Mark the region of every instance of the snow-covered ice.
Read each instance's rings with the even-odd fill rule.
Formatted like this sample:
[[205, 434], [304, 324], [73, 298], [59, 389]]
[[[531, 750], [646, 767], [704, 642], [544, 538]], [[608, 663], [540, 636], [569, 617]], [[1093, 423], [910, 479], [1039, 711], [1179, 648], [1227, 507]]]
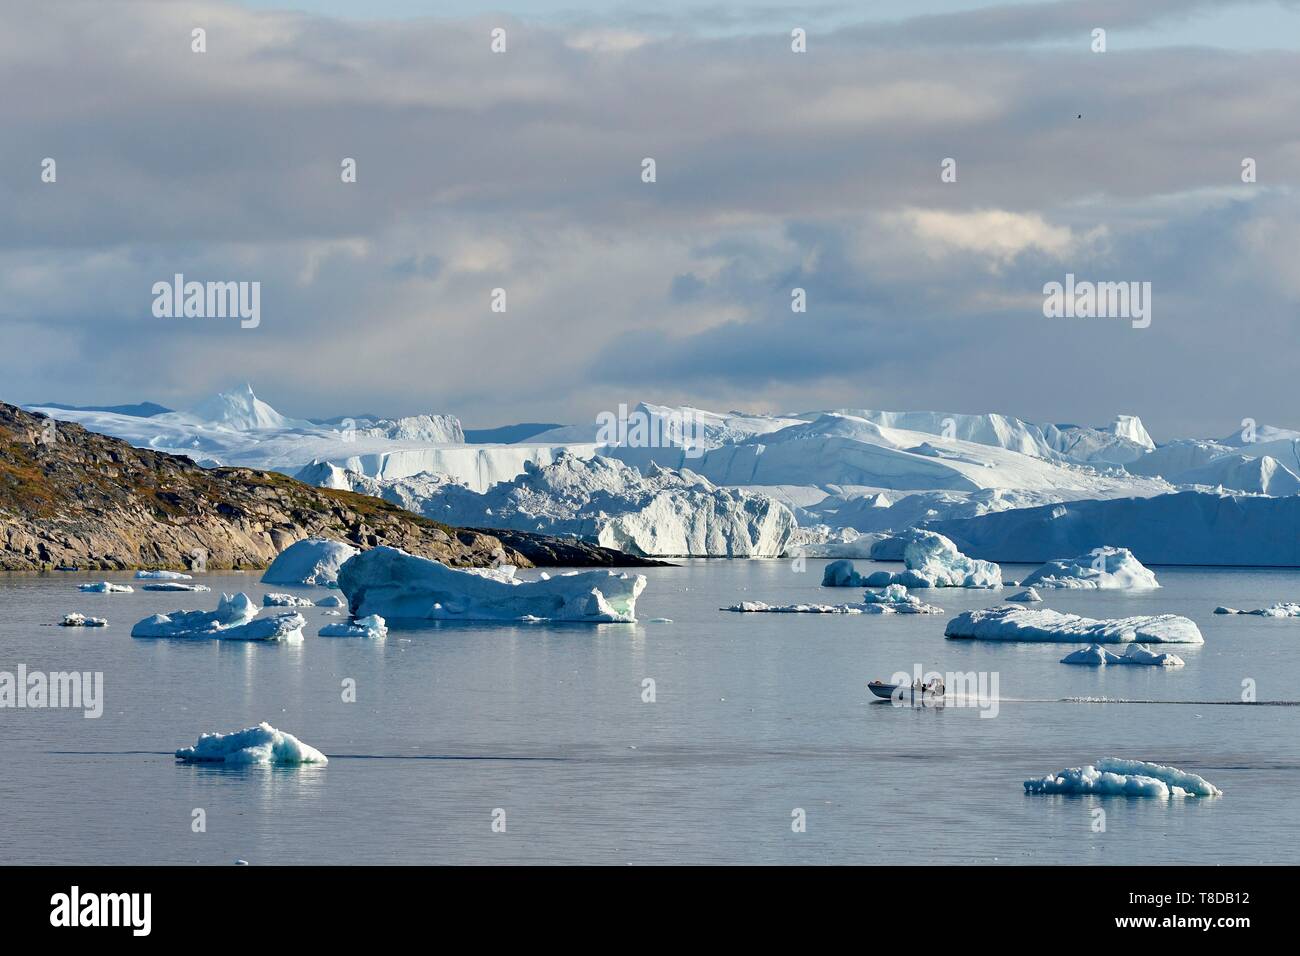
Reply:
[[88, 616], [78, 612], [70, 612], [64, 616], [60, 622], [60, 626], [69, 627], [105, 627], [109, 624], [106, 619]]
[[136, 572], [135, 578], [140, 579], [163, 580], [192, 580], [192, 575], [179, 572], [167, 570], [141, 570]]
[[293, 736], [262, 722], [258, 726], [227, 734], [202, 733], [193, 747], [178, 749], [174, 754], [180, 761], [195, 763], [222, 763], [232, 765], [278, 765], [325, 764], [329, 762], [324, 754]]
[[1067, 643], [1084, 642], [1102, 644], [1129, 643], [1133, 642], [1201, 644], [1205, 641], [1192, 619], [1171, 614], [1098, 620], [1047, 609], [1034, 609], [1003, 604], [994, 607], [963, 612], [949, 622], [945, 630], [945, 637], [997, 641], [1013, 641]]
[[1055, 774], [1023, 782], [1026, 792], [1037, 794], [1087, 794], [1132, 796], [1165, 799], [1172, 797], [1207, 797], [1221, 795], [1221, 790], [1199, 775], [1168, 766], [1142, 761], [1113, 758], [1103, 758], [1093, 765], [1065, 769]]
[[134, 589], [129, 585], [122, 585], [105, 581], [101, 582], [82, 584], [78, 586], [79, 591], [93, 593], [133, 593]]
[[1043, 599], [1039, 593], [1032, 587], [1030, 587], [1006, 598], [1008, 602], [1029, 603], [1041, 603]]
[[271, 564], [261, 578], [261, 582], [266, 584], [330, 586], [337, 582], [338, 571], [342, 564], [358, 553], [356, 549], [344, 543], [320, 538], [310, 538], [296, 542], [283, 550]]
[[1160, 587], [1153, 572], [1144, 566], [1126, 548], [1100, 547], [1077, 557], [1050, 561], [1026, 577], [1021, 584], [1025, 586], [1037, 585], [1042, 588], [1086, 589], [1154, 589]]
[[352, 621], [325, 625], [319, 630], [319, 637], [354, 637], [372, 639], [383, 639], [387, 634], [387, 627], [384, 618], [375, 614]]
[[942, 614], [942, 608], [927, 604], [908, 592], [904, 586], [893, 583], [880, 592], [866, 591], [862, 602], [857, 604], [839, 604], [835, 605], [807, 603], [783, 605], [772, 605], [765, 602], [743, 602], [721, 609], [729, 611], [745, 613], [811, 613], [834, 614]]
[[223, 640], [278, 641], [296, 642], [302, 639], [301, 631], [306, 622], [300, 614], [292, 612], [261, 618], [257, 617], [259, 609], [246, 594], [240, 593], [235, 595], [223, 594], [215, 611], [195, 611], [183, 610], [165, 614], [156, 614], [137, 623], [131, 631], [131, 637], [150, 638], [218, 638]]
[[321, 607], [332, 608], [343, 607], [345, 603], [342, 598], [335, 594], [330, 594], [316, 602], [316, 606]]
[[180, 581], [161, 581], [153, 583], [141, 585], [143, 591], [168, 592], [206, 592], [212, 589], [205, 585]]
[[1186, 665], [1182, 659], [1170, 653], [1155, 653], [1142, 644], [1133, 643], [1128, 645], [1124, 655], [1117, 655], [1107, 650], [1099, 644], [1093, 644], [1073, 652], [1062, 659], [1061, 663], [1097, 666], [1124, 664], [1169, 667], [1180, 667]]
[[566, 621], [592, 623], [630, 623], [635, 621], [635, 602], [647, 583], [644, 575], [601, 570], [557, 574], [533, 582], [516, 579], [515, 568], [457, 570], [430, 559], [414, 556], [395, 548], [380, 546], [365, 551], [348, 560], [339, 571], [338, 583], [355, 618], [377, 613], [389, 621]]

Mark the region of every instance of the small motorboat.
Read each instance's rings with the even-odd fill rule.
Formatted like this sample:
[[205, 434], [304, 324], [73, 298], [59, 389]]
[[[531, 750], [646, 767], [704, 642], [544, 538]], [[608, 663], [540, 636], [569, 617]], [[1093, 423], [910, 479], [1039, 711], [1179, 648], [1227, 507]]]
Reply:
[[875, 680], [868, 683], [868, 688], [875, 696], [884, 700], [893, 700], [924, 703], [941, 702], [944, 697], [943, 691], [929, 686], [919, 689], [910, 684], [891, 684]]

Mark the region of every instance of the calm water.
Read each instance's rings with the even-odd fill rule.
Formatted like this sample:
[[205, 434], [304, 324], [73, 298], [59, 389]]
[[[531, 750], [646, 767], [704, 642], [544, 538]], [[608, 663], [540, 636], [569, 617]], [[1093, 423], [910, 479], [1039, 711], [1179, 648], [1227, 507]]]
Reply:
[[[697, 561], [650, 570], [637, 626], [448, 626], [392, 631], [385, 643], [315, 637], [322, 611], [308, 608], [307, 640], [297, 647], [131, 639], [131, 624], [153, 612], [215, 605], [215, 594], [80, 594], [75, 584], [106, 575], [0, 576], [0, 669], [103, 671], [107, 705], [97, 721], [69, 711], [0, 710], [0, 863], [471, 863], [1295, 863], [1299, 862], [1300, 706], [1221, 706], [1240, 699], [1243, 679], [1254, 679], [1260, 700], [1300, 700], [1300, 621], [1213, 616], [1216, 603], [1248, 608], [1300, 598], [1300, 572], [1163, 569], [1160, 592], [1050, 594], [1046, 606], [1100, 617], [1173, 611], [1196, 619], [1208, 643], [1174, 650], [1188, 662], [1184, 669], [1071, 667], [1057, 663], [1070, 646], [947, 641], [944, 616], [739, 615], [717, 609], [741, 600], [842, 602], [859, 598], [856, 589], [820, 590], [821, 561], [797, 575], [788, 562]], [[1135, 799], [1026, 796], [1022, 780], [1110, 755], [1156, 760], [1201, 773], [1225, 790], [1215, 801], [1162, 802]], [[331, 757], [327, 768], [222, 770], [177, 764], [170, 753], [205, 731], [232, 731], [264, 720], [297, 735]], [[975, 709], [912, 710], [871, 703], [865, 682], [917, 664], [943, 671], [997, 671], [1003, 703], [992, 720]], [[950, 612], [997, 602], [990, 592], [918, 592]], [[108, 631], [45, 627], [73, 609], [110, 619]], [[214, 589], [266, 593], [255, 575], [211, 574], [202, 579]], [[1069, 696], [1100, 696], [1167, 703], [1065, 703]], [[792, 809], [806, 811], [807, 832], [791, 832]], [[343, 679], [356, 679], [358, 701], [342, 702]], [[206, 810], [207, 832], [191, 832], [194, 808]], [[506, 833], [492, 832], [493, 809], [506, 811]], [[642, 703], [642, 681], [655, 680], [656, 702]], [[1092, 830], [1094, 807], [1106, 810], [1106, 832]], [[1006, 566], [1008, 579], [1030, 569]]]

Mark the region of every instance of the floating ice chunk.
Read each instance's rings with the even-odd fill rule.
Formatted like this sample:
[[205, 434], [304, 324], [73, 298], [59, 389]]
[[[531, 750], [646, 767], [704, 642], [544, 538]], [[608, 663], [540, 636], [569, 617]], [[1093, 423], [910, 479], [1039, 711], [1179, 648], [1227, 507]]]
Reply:
[[134, 589], [128, 585], [121, 585], [105, 581], [95, 583], [83, 584], [79, 585], [78, 589], [83, 592], [104, 593], [133, 593]]
[[1026, 589], [1008, 597], [1006, 601], [1025, 603], [1039, 603], [1043, 600], [1040, 594], [1034, 588], [1030, 587]]
[[195, 746], [176, 750], [175, 757], [184, 762], [208, 762], [235, 765], [269, 765], [327, 764], [328, 760], [324, 754], [290, 734], [278, 730], [263, 721], [257, 726], [228, 734], [212, 733], [201, 734]]
[[302, 642], [303, 638], [302, 629], [307, 622], [299, 612], [287, 611], [270, 617], [256, 618], [244, 624], [220, 628], [213, 636], [223, 640], [262, 641], [274, 641], [292, 643]]
[[179, 572], [167, 570], [142, 570], [135, 573], [135, 579], [169, 580], [192, 580], [192, 575]]
[[257, 616], [258, 609], [245, 593], [233, 595], [223, 594], [215, 611], [182, 610], [166, 614], [156, 614], [137, 623], [130, 632], [132, 637], [216, 637], [221, 629], [245, 624]]
[[166, 581], [141, 585], [143, 591], [177, 592], [207, 592], [212, 589], [206, 585], [176, 581]]
[[902, 585], [889, 585], [882, 593], [866, 592], [862, 603], [833, 605], [812, 604], [771, 605], [764, 602], [744, 602], [722, 609], [742, 613], [806, 613], [839, 614], [932, 614], [944, 613], [941, 608], [926, 604], [908, 592]]
[[339, 569], [343, 563], [359, 552], [345, 543], [318, 538], [310, 538], [293, 543], [278, 555], [261, 578], [262, 583], [271, 584], [321, 585], [328, 586], [336, 582]]
[[376, 613], [353, 621], [324, 625], [319, 632], [320, 637], [355, 637], [371, 639], [384, 639], [387, 634], [386, 621]]
[[1076, 665], [1099, 666], [1120, 662], [1121, 658], [1107, 650], [1101, 644], [1092, 644], [1087, 647], [1072, 652], [1062, 659], [1061, 663]]
[[106, 619], [87, 616], [78, 612], [72, 612], [65, 615], [59, 626], [70, 627], [105, 627], [109, 624]]
[[865, 580], [856, 570], [852, 560], [842, 559], [831, 562], [825, 566], [823, 574], [822, 587], [861, 587], [865, 585]]
[[316, 605], [320, 607], [335, 608], [344, 606], [344, 601], [337, 595], [331, 594], [316, 602]]
[[365, 551], [348, 560], [339, 571], [338, 582], [355, 616], [379, 614], [391, 621], [456, 620], [468, 621], [517, 621], [529, 617], [545, 620], [596, 623], [635, 623], [635, 602], [647, 583], [645, 576], [602, 570], [559, 574], [544, 580], [526, 582], [515, 578], [515, 568], [457, 570], [430, 559], [414, 556], [395, 548], [380, 546]]
[[1198, 775], [1167, 766], [1141, 761], [1105, 757], [1094, 765], [1065, 769], [1056, 774], [1023, 782], [1026, 792], [1038, 794], [1087, 794], [1137, 796], [1164, 799], [1171, 797], [1200, 797], [1219, 796], [1223, 791]]
[[949, 622], [945, 631], [945, 637], [987, 640], [1071, 643], [1082, 641], [1103, 644], [1142, 642], [1200, 644], [1205, 641], [1195, 623], [1188, 618], [1170, 614], [1098, 620], [1051, 610], [999, 605], [994, 607], [963, 612]]
[[1035, 585], [1045, 588], [1087, 589], [1152, 589], [1160, 587], [1153, 572], [1141, 564], [1127, 548], [1099, 547], [1079, 557], [1049, 561], [1024, 579], [1023, 586]]
[[283, 593], [272, 592], [263, 595], [263, 607], [314, 607], [314, 602], [309, 599]]
[[993, 562], [973, 559], [961, 554], [951, 540], [937, 533], [923, 530], [915, 530], [907, 533], [903, 553], [906, 570], [902, 572], [879, 571], [868, 576], [865, 581], [866, 586], [882, 586], [893, 583], [920, 588], [947, 587], [978, 588], [1000, 588], [1002, 584], [1001, 568]]
[[1142, 665], [1168, 667], [1181, 667], [1185, 665], [1184, 660], [1170, 653], [1155, 653], [1142, 644], [1133, 643], [1128, 645], [1124, 655], [1116, 655], [1106, 650], [1098, 643], [1074, 652], [1062, 659], [1062, 663], [1096, 666], [1113, 665]]
[[1265, 608], [1250, 610], [1240, 610], [1222, 606], [1216, 607], [1214, 614], [1241, 615], [1249, 615], [1280, 618], [1293, 617], [1300, 617], [1300, 604], [1287, 602], [1279, 602]]

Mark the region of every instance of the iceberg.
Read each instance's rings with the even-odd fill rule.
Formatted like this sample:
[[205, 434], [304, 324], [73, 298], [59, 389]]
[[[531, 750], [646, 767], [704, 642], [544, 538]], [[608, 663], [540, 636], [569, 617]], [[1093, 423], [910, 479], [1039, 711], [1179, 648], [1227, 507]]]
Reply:
[[82, 584], [78, 586], [79, 591], [95, 593], [133, 593], [134, 589], [128, 585], [121, 585], [105, 581], [94, 583]]
[[856, 570], [851, 560], [841, 559], [832, 562], [826, 565], [823, 571], [822, 587], [865, 587], [865, 579]]
[[459, 527], [496, 528], [582, 537], [606, 547], [644, 556], [778, 557], [785, 551], [797, 527], [790, 508], [765, 495], [718, 487], [687, 469], [675, 471], [650, 462], [643, 472], [621, 461], [604, 457], [586, 458], [562, 451], [549, 464], [523, 463], [523, 473], [480, 492], [448, 476], [428, 473], [402, 478], [380, 480], [315, 464], [297, 474], [300, 480], [326, 487], [339, 487], [383, 498], [418, 514]]
[[386, 546], [377, 546], [352, 557], [339, 569], [338, 582], [354, 618], [377, 614], [389, 621], [554, 621], [596, 623], [635, 623], [635, 602], [647, 583], [645, 576], [602, 570], [558, 574], [535, 581], [517, 580], [514, 567], [460, 570]]
[[223, 629], [246, 624], [256, 617], [258, 610], [246, 594], [240, 593], [234, 595], [222, 594], [215, 611], [182, 610], [166, 614], [156, 614], [137, 623], [131, 631], [131, 637], [215, 637]]
[[1250, 610], [1241, 610], [1222, 606], [1216, 607], [1214, 613], [1222, 615], [1249, 615], [1280, 618], [1300, 617], [1300, 604], [1287, 602], [1278, 602], [1265, 608]]
[[1206, 486], [1279, 497], [1300, 494], [1300, 476], [1269, 455], [1250, 456], [1234, 452], [1217, 457], [1198, 467], [1179, 472], [1169, 477], [1170, 482], [1180, 485]]
[[176, 759], [190, 763], [222, 763], [230, 765], [274, 765], [328, 764], [328, 759], [323, 753], [263, 721], [258, 726], [227, 734], [202, 733], [194, 746], [175, 750]]
[[1047, 609], [1033, 609], [1004, 605], [964, 612], [948, 622], [944, 637], [962, 639], [1064, 643], [1086, 642], [1100, 644], [1133, 643], [1170, 643], [1201, 644], [1205, 641], [1195, 623], [1188, 618], [1170, 614], [1098, 620]]
[[60, 626], [69, 627], [106, 627], [108, 623], [107, 619], [87, 616], [78, 612], [72, 612], [65, 615], [60, 622]]
[[1184, 491], [1150, 497], [1074, 501], [987, 514], [974, 518], [931, 521], [926, 526], [951, 538], [964, 553], [992, 560], [1021, 563], [1044, 562], [1062, 554], [1078, 554], [1113, 543], [1124, 545], [1145, 564], [1183, 565], [1300, 567], [1300, 496], [1274, 497]]
[[381, 616], [373, 614], [355, 621], [324, 625], [319, 632], [320, 637], [355, 637], [371, 639], [384, 639], [387, 634], [386, 622]]
[[1085, 589], [1154, 589], [1160, 587], [1153, 572], [1141, 564], [1127, 548], [1100, 547], [1078, 557], [1050, 561], [1026, 577], [1021, 584], [1027, 586], [1035, 585], [1045, 588]]
[[142, 585], [142, 590], [160, 592], [206, 592], [211, 590], [209, 586], [193, 583], [187, 583], [180, 581], [162, 581]]
[[338, 595], [330, 594], [315, 603], [317, 607], [336, 608], [344, 606], [344, 601]]
[[192, 576], [188, 574], [167, 570], [143, 570], [135, 572], [135, 579], [165, 580], [191, 580]]
[[302, 628], [306, 625], [306, 620], [300, 613], [291, 611], [268, 617], [254, 619], [246, 623], [222, 628], [217, 631], [214, 636], [222, 640], [277, 642], [297, 643], [303, 640]]
[[[309, 599], [285, 593], [272, 592], [263, 595], [263, 607], [312, 607], [316, 605]], [[338, 603], [330, 606], [340, 606], [342, 602], [335, 598]]]
[[1040, 603], [1044, 599], [1034, 588], [1030, 587], [1006, 598], [1006, 601], [1024, 603]]
[[1060, 663], [1096, 666], [1123, 664], [1169, 667], [1180, 667], [1186, 665], [1182, 659], [1170, 653], [1155, 653], [1143, 644], [1128, 644], [1124, 655], [1115, 655], [1097, 643], [1070, 653]]
[[865, 578], [865, 584], [872, 587], [896, 584], [919, 588], [956, 587], [967, 588], [1000, 588], [1002, 584], [1001, 569], [997, 564], [987, 561], [971, 559], [961, 553], [950, 539], [931, 531], [918, 530], [907, 533], [903, 550], [903, 558], [906, 570], [901, 572], [877, 571]]
[[320, 538], [310, 538], [296, 542], [283, 550], [275, 559], [262, 576], [261, 582], [267, 584], [332, 586], [336, 583], [339, 569], [345, 562], [358, 553], [356, 549], [344, 543]]
[[1164, 799], [1173, 798], [1221, 796], [1222, 791], [1201, 776], [1171, 767], [1143, 761], [1104, 757], [1094, 765], [1065, 769], [1056, 774], [1024, 782], [1025, 792], [1036, 794], [1084, 794], [1132, 796]]

